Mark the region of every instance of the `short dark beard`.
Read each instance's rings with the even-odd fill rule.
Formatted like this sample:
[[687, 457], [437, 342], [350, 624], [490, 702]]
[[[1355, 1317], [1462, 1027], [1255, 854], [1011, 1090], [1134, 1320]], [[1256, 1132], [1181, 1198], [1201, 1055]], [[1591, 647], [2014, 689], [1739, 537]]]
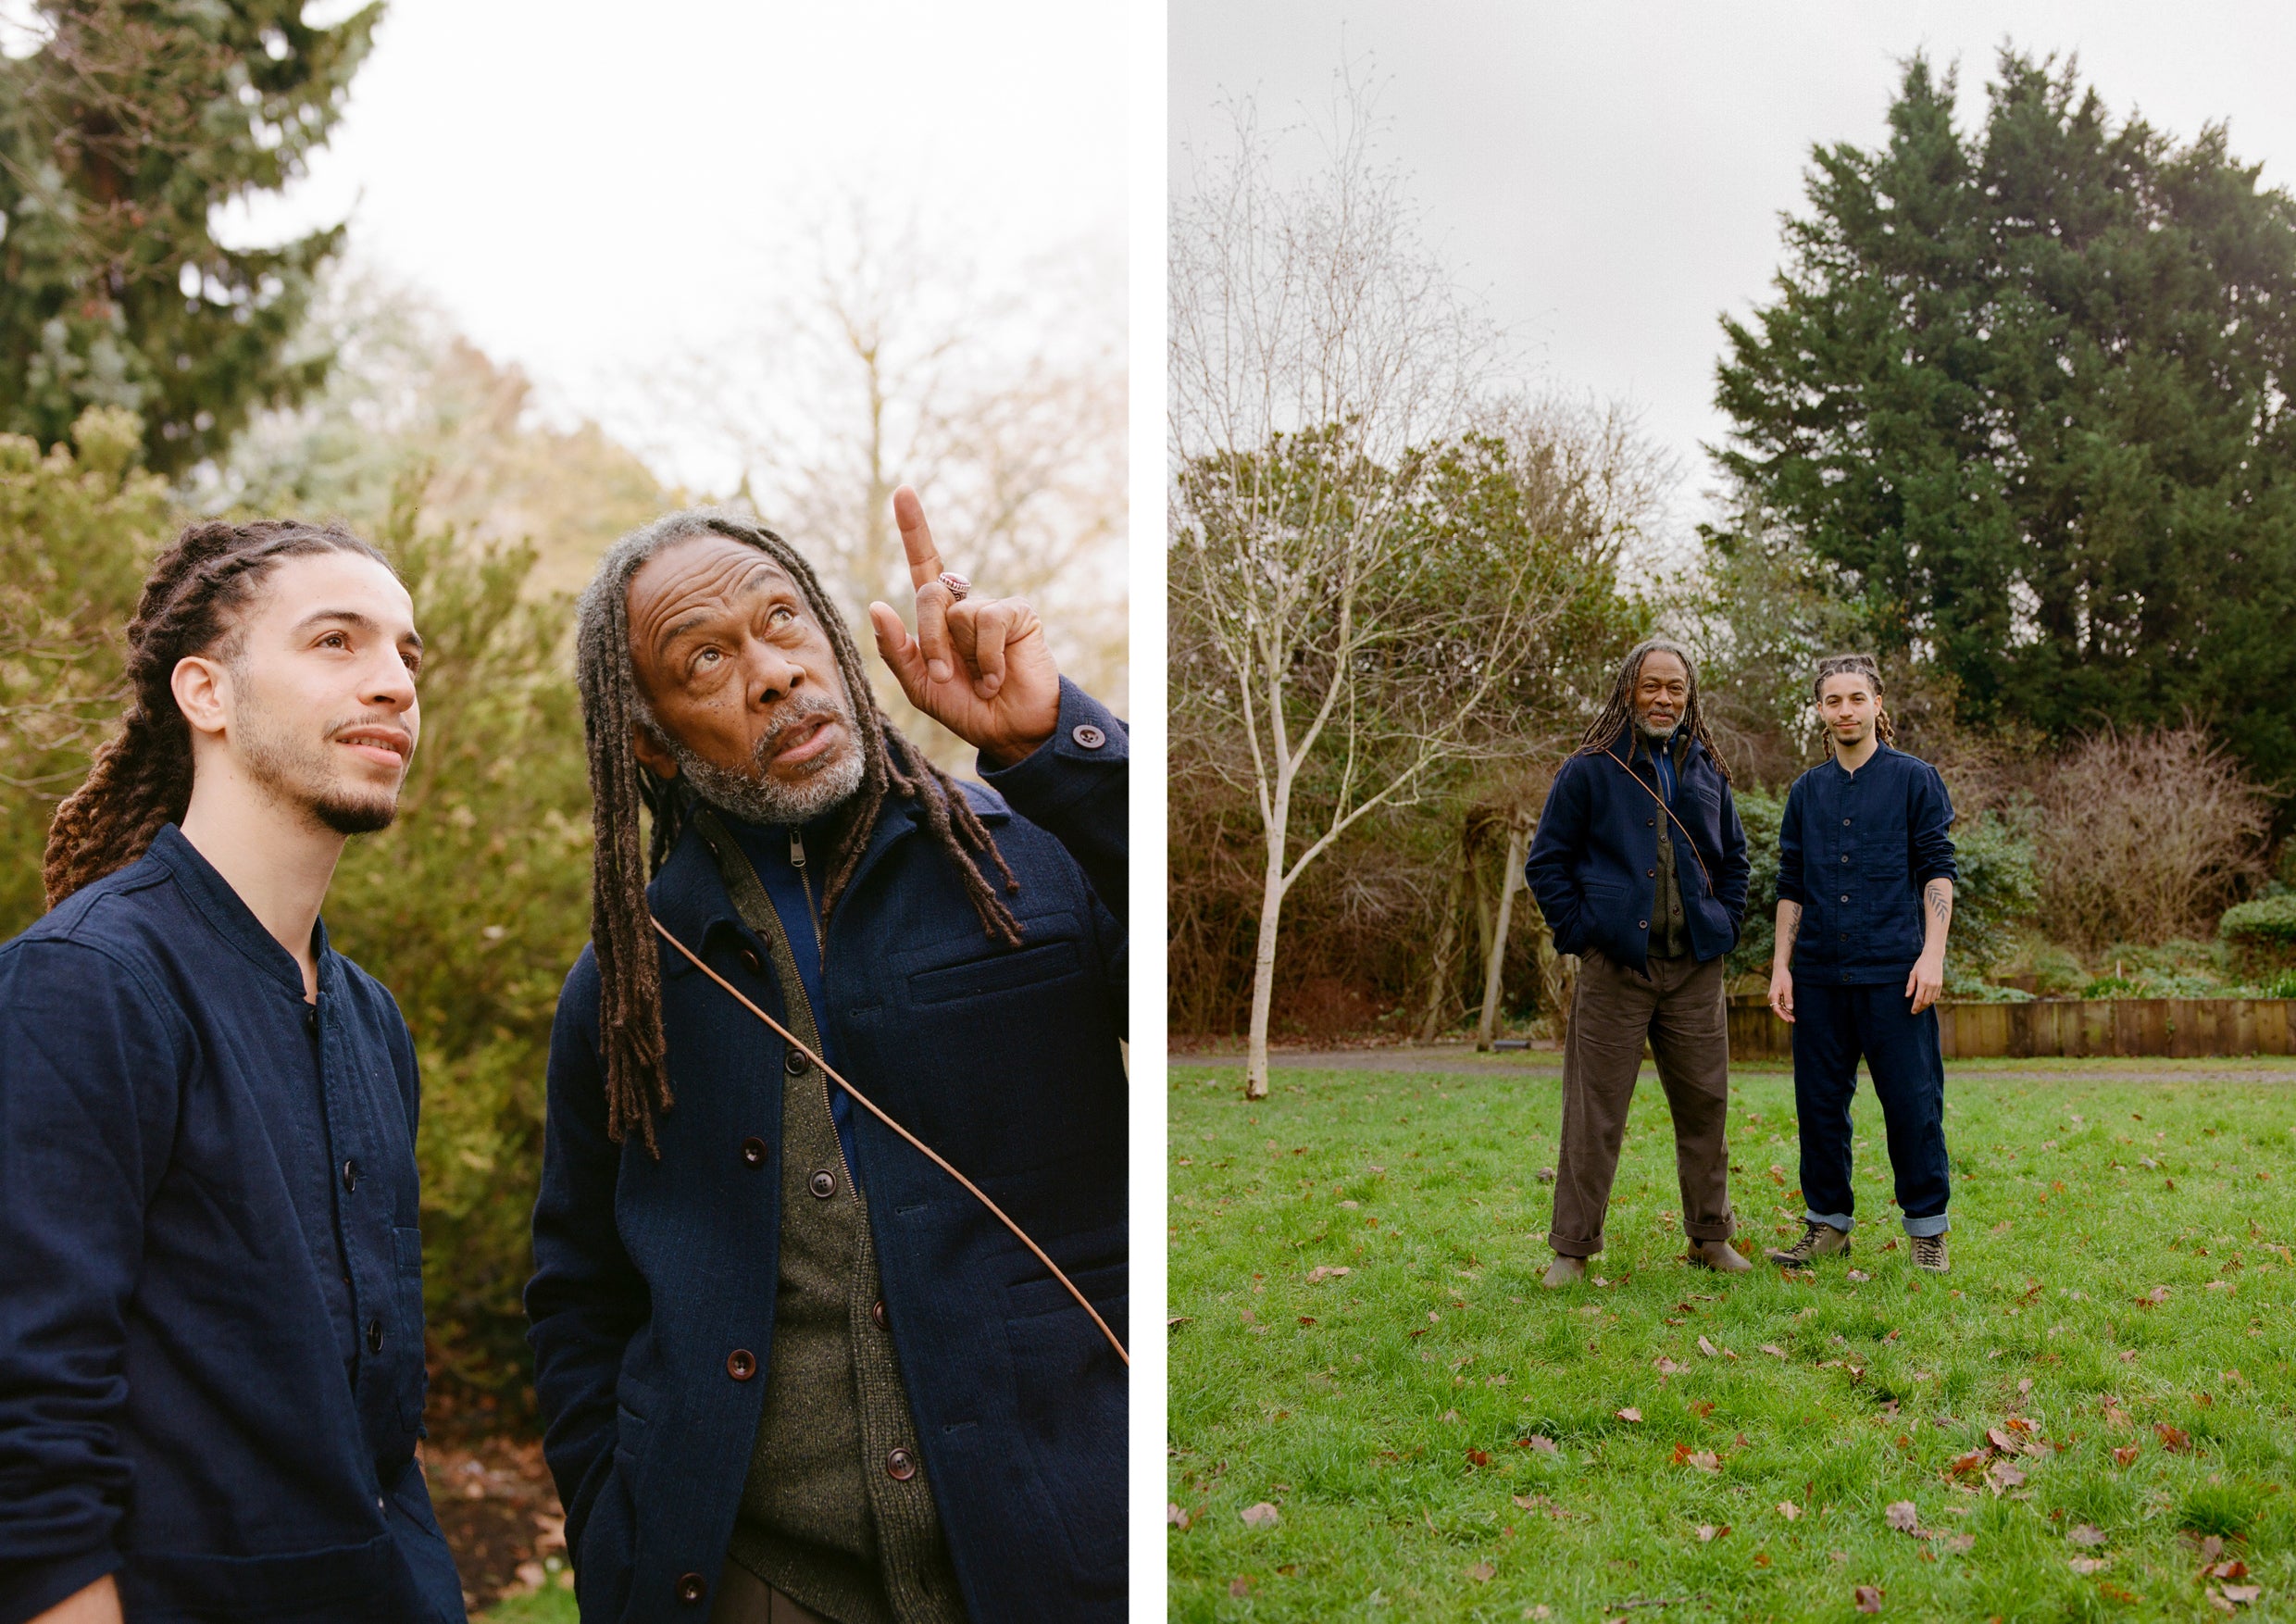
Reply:
[[[728, 768], [705, 760], [664, 731], [657, 736], [702, 800], [753, 824], [771, 826], [805, 824], [849, 802], [861, 786], [866, 768], [852, 712], [843, 701], [823, 693], [798, 704], [758, 741], [748, 770]], [[790, 728], [825, 714], [834, 717], [845, 730], [846, 743], [842, 754], [800, 767], [805, 776], [794, 785], [785, 785], [771, 778], [768, 764]]]
[[242, 675], [239, 679], [251, 702], [241, 710], [241, 747], [250, 776], [281, 805], [296, 808], [325, 829], [346, 836], [381, 831], [394, 822], [399, 787], [362, 796], [352, 793], [332, 775], [329, 743], [344, 729], [371, 722], [371, 718], [355, 718], [331, 726], [315, 752], [301, 753], [268, 728], [268, 714]]

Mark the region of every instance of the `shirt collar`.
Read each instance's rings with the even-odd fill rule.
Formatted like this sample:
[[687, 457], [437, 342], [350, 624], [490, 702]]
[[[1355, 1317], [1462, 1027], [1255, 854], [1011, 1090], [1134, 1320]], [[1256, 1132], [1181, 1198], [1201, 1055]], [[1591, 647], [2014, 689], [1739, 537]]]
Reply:
[[[261, 971], [279, 981], [299, 1002], [306, 996], [302, 969], [283, 945], [261, 924], [239, 894], [173, 822], [168, 822], [154, 838], [146, 855], [168, 868], [178, 886], [213, 930]], [[330, 985], [332, 971], [331, 954], [322, 919], [315, 923], [312, 943], [322, 989]]]

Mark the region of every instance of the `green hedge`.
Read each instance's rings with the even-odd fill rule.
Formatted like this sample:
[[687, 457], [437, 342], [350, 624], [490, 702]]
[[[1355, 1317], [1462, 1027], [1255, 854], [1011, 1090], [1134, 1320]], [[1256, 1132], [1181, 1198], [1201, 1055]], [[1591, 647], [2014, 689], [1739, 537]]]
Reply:
[[2237, 970], [2252, 979], [2268, 978], [2274, 971], [2296, 966], [2296, 893], [2281, 893], [2244, 903], [2227, 910], [2220, 920], [2219, 934]]

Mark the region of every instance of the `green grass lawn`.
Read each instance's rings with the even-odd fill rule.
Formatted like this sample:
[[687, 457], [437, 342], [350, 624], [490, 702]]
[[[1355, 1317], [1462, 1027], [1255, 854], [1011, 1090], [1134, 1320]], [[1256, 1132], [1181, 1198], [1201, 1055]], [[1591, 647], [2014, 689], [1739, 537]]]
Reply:
[[577, 1624], [580, 1616], [573, 1592], [553, 1582], [534, 1592], [502, 1602], [493, 1608], [472, 1613], [474, 1624]]
[[[2278, 1061], [1976, 1062], [1949, 1068], [1947, 1131], [1955, 1164], [1952, 1275], [1917, 1275], [1895, 1221], [1878, 1106], [1863, 1089], [1856, 1108], [1861, 1220], [1852, 1255], [1798, 1279], [1770, 1267], [1730, 1280], [1684, 1267], [1670, 1129], [1653, 1071], [1643, 1070], [1593, 1284], [1542, 1292], [1560, 1074], [1549, 1056], [1499, 1079], [1279, 1070], [1270, 1100], [1246, 1105], [1235, 1067], [1176, 1067], [1170, 1102], [1169, 1496], [1187, 1524], [1167, 1530], [1174, 1619], [1853, 1618], [1865, 1586], [1887, 1617], [1978, 1618], [2296, 1617], [2296, 1067]], [[1799, 1233], [1791, 1076], [1775, 1066], [1734, 1070], [1731, 1188], [1745, 1248]], [[1917, 1533], [1892, 1528], [1890, 1507], [1907, 1501]]]

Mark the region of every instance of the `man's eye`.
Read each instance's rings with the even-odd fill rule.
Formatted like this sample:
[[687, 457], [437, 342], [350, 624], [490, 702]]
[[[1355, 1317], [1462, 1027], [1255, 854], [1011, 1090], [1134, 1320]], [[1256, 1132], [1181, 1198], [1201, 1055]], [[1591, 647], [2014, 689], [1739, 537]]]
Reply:
[[320, 646], [338, 648], [348, 647], [347, 639], [343, 633], [338, 631], [327, 634], [320, 640]]
[[721, 651], [715, 648], [705, 648], [694, 657], [697, 666], [714, 663], [722, 657]]
[[769, 614], [769, 624], [778, 625], [796, 618], [795, 611], [786, 605], [775, 606]]

